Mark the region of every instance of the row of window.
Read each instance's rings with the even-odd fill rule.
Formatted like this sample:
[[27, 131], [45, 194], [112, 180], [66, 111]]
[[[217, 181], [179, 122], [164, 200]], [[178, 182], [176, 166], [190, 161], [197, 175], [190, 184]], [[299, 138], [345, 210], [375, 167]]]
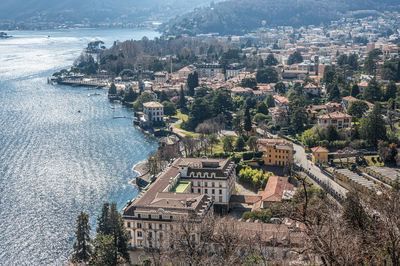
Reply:
[[[141, 214], [137, 214], [137, 217], [140, 218], [156, 219], [157, 219], [157, 215], [153, 216], [149, 214], [146, 218], [144, 215], [142, 218]], [[168, 219], [168, 217], [171, 221], [173, 218], [173, 216], [169, 216], [169, 217], [161, 215], [158, 215], [158, 219], [162, 220], [164, 217], [164, 219]]]
[[[199, 171], [195, 176], [195, 174], [193, 171], [191, 174], [190, 172], [190, 177], [198, 177], [198, 178], [202, 177], [202, 175]], [[209, 173], [207, 172], [206, 171], [203, 175], [203, 177], [207, 178], [209, 177]], [[210, 177], [213, 178], [217, 177], [216, 176], [216, 174], [215, 173], [211, 173]]]
[[[274, 164], [280, 166], [284, 166], [285, 165], [285, 161], [280, 162], [282, 161], [275, 161]], [[270, 158], [269, 160], [269, 164], [273, 163], [272, 162]]]
[[[214, 189], [210, 189], [211, 193], [212, 194], [216, 194], [216, 190]], [[201, 190], [199, 187], [197, 190], [197, 193], [201, 194]], [[204, 189], [204, 193], [207, 194], [208, 194], [208, 189]], [[221, 189], [219, 189], [219, 194], [222, 195], [223, 193]], [[196, 190], [192, 188], [192, 193], [195, 193]]]
[[[287, 150], [281, 150], [277, 149], [279, 150], [275, 150], [276, 152], [281, 153], [289, 153], [289, 151]], [[271, 151], [273, 150], [269, 149], [269, 153], [273, 152]]]
[[[145, 223], [146, 229], [157, 229], [162, 230], [167, 228], [168, 224], [164, 224], [150, 223]], [[128, 228], [142, 229], [143, 227], [143, 223], [139, 222], [136, 222], [136, 228], [134, 222], [127, 222], [126, 225], [127, 229]], [[170, 225], [170, 229], [172, 229], [172, 225]]]
[[[280, 156], [276, 155], [275, 156], [276, 160], [277, 158], [282, 159], [287, 159], [290, 157], [288, 156], [284, 156], [278, 155]], [[273, 156], [270, 154], [269, 157], [270, 158]]]
[[[210, 187], [223, 187], [223, 183], [221, 182], [207, 182], [205, 180], [204, 185], [206, 187], [208, 187], [208, 184], [210, 183]], [[194, 181], [193, 184], [193, 186], [203, 186], [201, 181]]]

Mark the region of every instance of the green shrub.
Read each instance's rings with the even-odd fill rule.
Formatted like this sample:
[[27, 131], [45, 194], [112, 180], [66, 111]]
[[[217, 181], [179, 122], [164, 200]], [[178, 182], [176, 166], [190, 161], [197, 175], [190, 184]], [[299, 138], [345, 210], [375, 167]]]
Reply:
[[258, 189], [263, 188], [267, 182], [269, 177], [273, 174], [271, 173], [264, 173], [263, 170], [259, 170], [250, 168], [251, 167], [246, 166], [241, 168], [238, 175], [239, 179], [240, 182], [245, 183], [251, 185], [254, 189]]
[[243, 160], [248, 161], [246, 160], [251, 160], [253, 158], [254, 154], [253, 152], [245, 152], [242, 154]]

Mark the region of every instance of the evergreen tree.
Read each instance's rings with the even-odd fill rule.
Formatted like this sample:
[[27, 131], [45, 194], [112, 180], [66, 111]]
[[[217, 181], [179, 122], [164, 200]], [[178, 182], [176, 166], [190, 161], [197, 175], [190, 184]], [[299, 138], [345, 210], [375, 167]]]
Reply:
[[185, 108], [186, 104], [186, 101], [184, 93], [183, 86], [181, 86], [179, 96], [179, 107], [182, 108], [180, 109]]
[[246, 145], [246, 144], [242, 136], [241, 136], [236, 140], [235, 147], [235, 151], [238, 152], [242, 152], [244, 149]]
[[363, 97], [365, 100], [373, 102], [378, 101], [381, 99], [382, 95], [381, 89], [378, 84], [375, 78], [374, 78], [372, 79], [371, 79], [368, 85], [363, 94]]
[[289, 56], [288, 61], [288, 63], [289, 65], [301, 63], [303, 62], [303, 58], [300, 52], [297, 51], [295, 52]]
[[397, 81], [400, 81], [400, 61], [399, 59], [397, 66], [397, 74], [396, 75]]
[[359, 67], [358, 62], [358, 55], [356, 54], [351, 54], [348, 58], [347, 63], [353, 71], [356, 71], [358, 68]]
[[263, 101], [259, 103], [257, 107], [257, 113], [261, 113], [267, 115], [268, 113], [268, 108], [265, 102], [264, 103]]
[[385, 100], [388, 101], [390, 99], [395, 99], [397, 94], [397, 88], [396, 84], [392, 81], [390, 81], [387, 86], [386, 88], [385, 95]]
[[283, 82], [279, 82], [275, 85], [275, 89], [277, 93], [281, 94], [285, 94], [286, 90], [286, 87], [284, 83]]
[[273, 54], [269, 54], [267, 57], [266, 62], [265, 60], [265, 65], [268, 66], [275, 66], [279, 63], [278, 62], [274, 55]]
[[270, 93], [267, 97], [266, 101], [268, 108], [275, 107], [275, 102], [273, 97]]
[[376, 65], [376, 61], [374, 57], [370, 54], [369, 54], [365, 60], [364, 65], [364, 71], [365, 73], [370, 75], [374, 75], [376, 74], [376, 70], [377, 66]]
[[380, 108], [379, 104], [376, 104], [371, 112], [364, 118], [361, 121], [360, 133], [362, 138], [366, 140], [371, 146], [377, 147], [378, 141], [379, 140], [386, 140], [387, 137], [386, 132], [386, 125], [384, 120], [382, 117]]
[[259, 57], [258, 64], [258, 69], [260, 69], [264, 68], [264, 62], [261, 57], [260, 59]]
[[74, 263], [88, 263], [91, 257], [92, 253], [92, 248], [90, 242], [90, 227], [88, 223], [89, 221], [89, 217], [87, 213], [81, 212], [78, 216], [76, 220], [77, 222], [75, 234], [76, 234], [76, 240], [73, 246], [74, 250], [71, 261]]
[[117, 90], [115, 84], [113, 83], [111, 83], [108, 93], [108, 94], [112, 95], [116, 95], [117, 94]]
[[323, 81], [327, 84], [329, 84], [333, 82], [334, 82], [336, 74], [335, 68], [332, 66], [327, 66], [325, 69], [323, 77]]
[[328, 97], [329, 101], [339, 102], [338, 101], [340, 100], [340, 91], [338, 87], [337, 83], [335, 83], [328, 86], [330, 87], [328, 87], [329, 93], [329, 99]]
[[250, 112], [250, 108], [251, 107], [247, 106], [245, 111], [244, 120], [244, 130], [248, 132], [251, 131], [252, 127], [252, 124]]
[[161, 91], [160, 96], [160, 101], [161, 103], [166, 102], [170, 101], [169, 100], [169, 99], [166, 92], [165, 91]]
[[115, 258], [115, 254], [117, 251], [117, 249], [114, 243], [113, 237], [110, 235], [106, 235], [101, 234], [97, 235], [94, 241], [94, 245], [95, 249], [94, 255], [92, 258], [90, 265], [101, 266], [117, 266], [119, 263], [118, 259]]
[[359, 86], [357, 84], [353, 84], [351, 88], [351, 96], [356, 97], [360, 94]]
[[273, 68], [269, 67], [270, 68], [260, 69], [258, 70], [256, 74], [256, 79], [257, 83], [274, 83], [278, 82], [278, 75], [277, 71]]
[[337, 130], [335, 125], [329, 125], [326, 130], [326, 134], [327, 140], [331, 142], [337, 140], [339, 137]]
[[195, 94], [195, 88], [199, 86], [198, 75], [198, 73], [196, 72], [192, 73], [191, 73], [188, 75], [187, 84], [189, 91], [189, 95], [192, 96]]
[[134, 91], [131, 86], [131, 88], [129, 88], [128, 93], [125, 94], [123, 100], [123, 102], [127, 103], [131, 103], [135, 101], [137, 99], [137, 95], [135, 91]]
[[304, 130], [308, 120], [307, 118], [307, 114], [304, 108], [305, 107], [297, 106], [296, 106], [291, 109], [293, 110], [291, 114], [290, 124], [290, 128], [293, 133], [296, 134], [300, 133]]
[[109, 217], [110, 216], [110, 212], [109, 203], [107, 202], [106, 201], [103, 205], [101, 213], [99, 217], [98, 218], [98, 225], [96, 230], [98, 234], [100, 234], [107, 235], [111, 233], [111, 225]]
[[123, 221], [120, 213], [118, 212], [116, 203], [112, 203], [110, 209], [111, 236], [113, 237], [114, 244], [116, 248], [116, 250], [114, 255], [117, 260], [119, 260], [119, 257], [123, 258], [125, 261], [129, 261], [128, 246], [128, 240], [129, 238], [125, 229], [123, 225]]
[[348, 114], [353, 116], [354, 117], [358, 118], [358, 119], [362, 117], [369, 108], [369, 107], [364, 101], [358, 100], [353, 102], [352, 102], [349, 107], [347, 113], [348, 111]]
[[233, 145], [234, 140], [233, 136], [225, 136], [223, 139], [223, 149], [225, 153], [232, 152], [234, 148]]

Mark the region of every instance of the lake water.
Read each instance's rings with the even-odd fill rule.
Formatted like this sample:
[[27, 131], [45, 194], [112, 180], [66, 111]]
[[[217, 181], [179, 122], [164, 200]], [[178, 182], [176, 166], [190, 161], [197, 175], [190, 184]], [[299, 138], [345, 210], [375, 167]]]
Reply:
[[[15, 38], [0, 40], [0, 265], [61, 265], [66, 263], [71, 255], [77, 214], [81, 211], [89, 213], [93, 233], [95, 231], [96, 219], [104, 201], [117, 202], [120, 210], [130, 198], [137, 196], [137, 190], [129, 183], [136, 175], [131, 169], [133, 165], [145, 159], [157, 146], [156, 140], [145, 136], [132, 127], [132, 112], [117, 105], [112, 110], [105, 91], [100, 91], [101, 95], [88, 97], [89, 89], [64, 86], [54, 86], [47, 84], [47, 79], [53, 72], [70, 66], [89, 41], [102, 39], [108, 48], [116, 40], [139, 39], [145, 36], [152, 38], [159, 36], [157, 32], [123, 29], [99, 30], [99, 29], [22, 32], [9, 32]], [[113, 119], [114, 115], [128, 117], [125, 119]]]

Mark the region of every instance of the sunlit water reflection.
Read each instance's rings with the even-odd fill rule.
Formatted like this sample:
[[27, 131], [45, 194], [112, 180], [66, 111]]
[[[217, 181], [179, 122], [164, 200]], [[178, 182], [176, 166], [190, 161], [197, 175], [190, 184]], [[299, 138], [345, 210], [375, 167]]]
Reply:
[[[35, 265], [64, 264], [69, 258], [73, 241], [76, 215], [82, 210], [90, 213], [92, 230], [95, 226], [95, 219], [104, 201], [116, 201], [120, 208], [129, 200], [137, 195], [137, 190], [128, 182], [135, 176], [131, 169], [133, 165], [146, 158], [148, 154], [156, 148], [156, 141], [145, 136], [133, 128], [131, 120], [132, 112], [117, 106], [115, 110], [110, 108], [105, 91], [100, 91], [101, 95], [88, 97], [88, 89], [47, 85], [47, 78], [54, 71], [70, 66], [89, 41], [101, 39], [109, 46], [115, 40], [138, 39], [144, 36], [151, 38], [159, 35], [155, 32], [128, 30], [69, 30], [48, 32], [10, 32], [15, 38], [0, 41], [0, 265]], [[128, 119], [113, 119], [114, 115], [126, 116]]]

